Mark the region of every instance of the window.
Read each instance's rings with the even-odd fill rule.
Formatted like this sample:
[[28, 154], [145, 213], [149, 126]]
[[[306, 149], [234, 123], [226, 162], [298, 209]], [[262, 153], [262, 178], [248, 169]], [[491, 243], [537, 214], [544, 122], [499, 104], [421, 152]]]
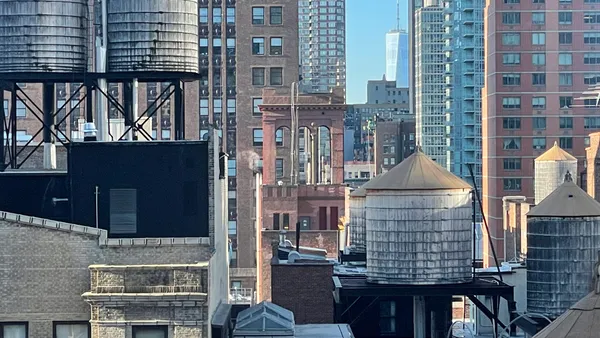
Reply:
[[222, 99], [214, 99], [213, 102], [213, 115], [218, 115], [222, 114]]
[[9, 114], [8, 106], [9, 102], [9, 100], [5, 100], [7, 99], [3, 100], [3, 107], [5, 116], [8, 116]]
[[504, 4], [519, 4], [520, 2], [520, 0], [504, 0]]
[[546, 148], [546, 141], [545, 137], [534, 137], [532, 140], [532, 145], [533, 149], [540, 150], [542, 150]]
[[290, 220], [289, 213], [283, 213], [282, 218], [283, 218], [282, 223], [282, 225], [285, 230], [289, 230], [289, 229]]
[[503, 64], [506, 65], [519, 65], [520, 63], [520, 54], [518, 53], [505, 53], [507, 54], [503, 54]]
[[560, 73], [559, 76], [559, 85], [564, 86], [572, 86], [573, 82], [572, 75], [571, 73]]
[[252, 71], [252, 84], [256, 86], [264, 86], [265, 84], [265, 68], [253, 68]]
[[532, 100], [532, 108], [535, 109], [545, 109], [546, 105], [546, 98], [544, 97], [533, 97]]
[[584, 15], [584, 23], [589, 24], [595, 24], [600, 23], [600, 12], [585, 12]]
[[283, 146], [283, 138], [284, 138], [283, 134], [283, 129], [278, 129], [275, 134], [276, 147], [277, 146]]
[[259, 108], [259, 105], [261, 105], [263, 100], [261, 99], [263, 98], [253, 98], [253, 115], [257, 116], [262, 115], [262, 114]]
[[109, 194], [109, 210], [110, 234], [135, 234], [137, 231], [137, 189], [110, 189]]
[[541, 4], [545, 3], [545, 0], [533, 0], [532, 2], [535, 4]]
[[520, 85], [521, 81], [520, 74], [503, 74], [502, 77], [503, 81], [503, 85], [508, 86], [516, 86]]
[[237, 221], [228, 221], [228, 234], [229, 236], [236, 235], [237, 233]]
[[219, 55], [221, 54], [222, 42], [220, 38], [214, 38], [213, 41], [213, 53], [217, 55]]
[[545, 13], [543, 12], [536, 12], [532, 13], [532, 23], [536, 25], [541, 25], [545, 24]]
[[383, 164], [385, 165], [389, 165], [389, 158], [383, 158]]
[[584, 129], [600, 129], [600, 117], [585, 117], [584, 120]]
[[502, 44], [508, 46], [513, 45], [520, 45], [520, 33], [503, 33], [502, 36]]
[[213, 24], [221, 24], [222, 22], [222, 9], [219, 7], [213, 7]]
[[231, 55], [229, 56], [235, 55], [235, 38], [227, 38], [226, 43], [226, 49], [227, 55]]
[[264, 130], [256, 128], [258, 129], [253, 129], [253, 146], [262, 146], [263, 144], [263, 131]]
[[571, 137], [560, 137], [559, 140], [559, 146], [563, 149], [572, 149], [573, 147], [573, 138]]
[[545, 33], [532, 33], [532, 44], [535, 45], [545, 45]]
[[255, 37], [253, 38], [252, 39], [252, 54], [255, 55], [264, 55], [265, 53], [265, 48], [264, 43], [265, 45], [265, 39], [261, 37]]
[[520, 191], [521, 189], [521, 179], [519, 178], [507, 178], [503, 179], [503, 187], [505, 191]]
[[503, 24], [512, 25], [520, 24], [520, 13], [518, 12], [506, 12], [502, 13], [502, 22]]
[[584, 44], [600, 44], [600, 32], [585, 32], [584, 35]]
[[272, 67], [274, 68], [270, 68], [270, 85], [274, 86], [278, 86], [283, 85], [283, 68], [279, 67]]
[[278, 6], [274, 6], [270, 7], [270, 24], [273, 25], [282, 25], [282, 20], [283, 22], [282, 15], [282, 7]]
[[521, 170], [521, 159], [519, 158], [506, 158], [504, 159], [503, 160], [503, 166], [504, 170]]
[[559, 44], [572, 44], [572, 32], [559, 32]]
[[282, 38], [280, 37], [274, 37], [270, 38], [270, 55], [282, 55]]
[[572, 12], [559, 12], [559, 16], [558, 14], [559, 20], [559, 24], [562, 25], [568, 25], [572, 24]]
[[521, 108], [521, 98], [519, 97], [506, 97], [502, 99], [503, 108], [506, 109], [516, 109]]
[[521, 122], [520, 118], [516, 117], [510, 117], [506, 118], [503, 118], [503, 129], [520, 129], [521, 127]]
[[88, 323], [82, 322], [80, 323], [54, 323], [54, 338], [90, 338], [90, 328]]
[[232, 177], [236, 176], [236, 159], [228, 159], [228, 176]]
[[572, 129], [573, 127], [573, 118], [571, 117], [559, 117], [559, 125], [560, 129]]
[[546, 117], [533, 117], [532, 120], [532, 126], [534, 130], [542, 130], [546, 129]]
[[208, 39], [204, 38], [200, 38], [202, 39], [199, 39], [199, 54], [202, 55], [208, 55], [209, 51], [208, 46]]
[[28, 328], [26, 323], [0, 323], [0, 337], [5, 338], [27, 338], [28, 332]]
[[391, 159], [390, 157], [390, 165], [394, 165], [396, 164], [396, 160], [393, 156]]
[[168, 326], [152, 326], [144, 325], [142, 326], [132, 326], [132, 331], [133, 335], [132, 338], [168, 338]]
[[284, 175], [284, 163], [283, 159], [276, 159], [275, 165], [276, 173], [276, 178], [282, 178]]
[[233, 268], [237, 267], [237, 248], [232, 248], [231, 254], [230, 257], [230, 267], [234, 267]]
[[264, 15], [265, 14], [264, 7], [253, 7], [252, 10], [252, 24], [255, 25], [263, 25], [265, 24]]
[[572, 65], [572, 54], [570, 53], [560, 53], [559, 56], [559, 65], [564, 66]]
[[202, 24], [207, 24], [208, 22], [208, 8], [199, 8], [199, 22]]
[[[600, 53], [585, 53], [584, 56], [584, 64], [600, 64]], [[5, 103], [5, 107], [7, 106]]]
[[533, 73], [532, 76], [532, 85], [545, 85], [546, 83], [546, 74], [544, 73]]
[[584, 74], [584, 84], [589, 85], [593, 85], [600, 84], [600, 73], [595, 73], [597, 74]]
[[506, 150], [517, 150], [521, 149], [521, 139], [519, 138], [507, 138], [503, 139], [503, 149]]
[[[590, 147], [590, 137], [584, 137], [584, 146], [588, 147], [589, 145]], [[584, 162], [584, 168], [587, 168], [587, 164], [588, 163]]]
[[559, 99], [560, 110], [561, 109], [570, 109], [573, 103], [573, 97], [560, 96]]
[[281, 218], [279, 213], [274, 213], [273, 216], [273, 230], [280, 230], [280, 218]]
[[230, 116], [235, 115], [236, 111], [236, 99], [227, 99], [227, 114]]
[[396, 301], [380, 301], [380, 316], [379, 314], [380, 321], [379, 325], [381, 334], [394, 334], [397, 332], [396, 327]]
[[226, 13], [226, 20], [227, 24], [234, 24], [235, 22], [235, 8], [229, 7], [228, 6]]
[[25, 117], [27, 109], [25, 103], [19, 99], [17, 99], [16, 104], [17, 102], [16, 109], [16, 116], [19, 117]]
[[200, 115], [203, 116], [208, 116], [209, 108], [209, 103], [208, 99], [200, 99], [199, 105], [200, 107]]

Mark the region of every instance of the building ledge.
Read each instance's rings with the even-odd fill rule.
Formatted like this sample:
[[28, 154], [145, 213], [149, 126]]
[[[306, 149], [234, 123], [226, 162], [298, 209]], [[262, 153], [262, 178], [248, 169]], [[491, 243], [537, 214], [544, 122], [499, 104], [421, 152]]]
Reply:
[[180, 269], [191, 269], [202, 270], [208, 268], [209, 262], [206, 261], [193, 264], [156, 264], [134, 265], [118, 265], [98, 264], [90, 265], [88, 269], [95, 270], [101, 270], [105, 271], [120, 270], [128, 269], [137, 270], [162, 270], [169, 269], [167, 270]]
[[257, 273], [255, 268], [231, 268], [229, 269], [230, 273], [230, 277], [256, 277]]
[[42, 228], [85, 235], [99, 238], [100, 242], [106, 240], [107, 236], [107, 232], [106, 230], [68, 223], [60, 222], [52, 220], [12, 213], [8, 212], [0, 211], [0, 220], [3, 220], [16, 223], [21, 225], [38, 227]]
[[155, 326], [159, 325], [184, 326], [203, 326], [205, 321], [193, 321], [171, 320], [114, 320], [104, 321], [94, 320], [90, 320], [90, 324], [97, 324], [103, 326], [119, 326], [140, 325]]
[[142, 302], [166, 302], [170, 304], [165, 306], [172, 306], [171, 302], [181, 302], [181, 306], [196, 306], [196, 302], [205, 302], [207, 299], [207, 293], [195, 292], [184, 292], [162, 293], [103, 293], [85, 292], [82, 296], [86, 302], [91, 303], [120, 302], [124, 302], [129, 303], [133, 302], [137, 303]]
[[142, 247], [175, 246], [180, 246], [189, 245], [193, 246], [204, 245], [210, 245], [210, 238], [206, 237], [187, 237], [183, 238], [130, 238], [126, 239], [106, 238], [102, 240], [99, 245], [109, 247]]

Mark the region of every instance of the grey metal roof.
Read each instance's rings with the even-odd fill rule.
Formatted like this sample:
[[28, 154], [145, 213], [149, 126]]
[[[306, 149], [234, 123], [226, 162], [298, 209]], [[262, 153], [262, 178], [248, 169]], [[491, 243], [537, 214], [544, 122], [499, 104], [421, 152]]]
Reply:
[[238, 314], [236, 326], [234, 332], [234, 336], [246, 336], [257, 335], [261, 336], [266, 333], [273, 336], [294, 336], [295, 332], [295, 323], [294, 316], [292, 312], [280, 306], [264, 301], [243, 311]]
[[587, 296], [573, 306], [544, 329], [534, 336], [534, 338], [565, 338], [569, 337], [578, 338], [597, 338], [600, 334], [600, 295], [593, 292]]
[[470, 185], [438, 164], [427, 156], [418, 148], [416, 152], [394, 167], [375, 182], [370, 183], [365, 190], [437, 190], [460, 189], [473, 189]]
[[600, 216], [600, 204], [573, 182], [565, 182], [538, 204], [538, 205], [531, 209], [527, 215], [529, 217], [591, 217]]
[[376, 182], [388, 173], [388, 172], [381, 174], [374, 177], [365, 183], [361, 185], [358, 189], [354, 190], [350, 195], [350, 197], [366, 197], [367, 190], [367, 186], [368, 187]]

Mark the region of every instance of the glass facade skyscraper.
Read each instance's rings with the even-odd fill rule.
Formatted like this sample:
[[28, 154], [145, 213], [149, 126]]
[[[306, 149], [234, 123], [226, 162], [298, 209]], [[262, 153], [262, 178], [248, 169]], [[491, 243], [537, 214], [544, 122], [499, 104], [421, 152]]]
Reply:
[[445, 76], [446, 89], [445, 94], [445, 102], [446, 118], [448, 123], [447, 134], [449, 168], [453, 173], [469, 182], [472, 181], [468, 166], [472, 164], [476, 185], [481, 188], [482, 133], [481, 124], [481, 110], [482, 104], [481, 93], [484, 83], [484, 32], [483, 13], [485, 5], [485, 0], [468, 0], [462, 1], [444, 0]]
[[405, 88], [409, 88], [409, 44], [408, 33], [403, 30], [392, 30], [386, 34], [386, 79], [390, 81], [396, 81], [397, 87]]

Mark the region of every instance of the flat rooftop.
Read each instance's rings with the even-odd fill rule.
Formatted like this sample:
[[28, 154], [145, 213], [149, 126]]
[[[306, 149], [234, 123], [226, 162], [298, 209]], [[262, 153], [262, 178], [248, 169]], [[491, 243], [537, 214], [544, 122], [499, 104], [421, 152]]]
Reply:
[[354, 336], [348, 324], [308, 324], [304, 325], [296, 325], [294, 338], [350, 338], [354, 337]]

